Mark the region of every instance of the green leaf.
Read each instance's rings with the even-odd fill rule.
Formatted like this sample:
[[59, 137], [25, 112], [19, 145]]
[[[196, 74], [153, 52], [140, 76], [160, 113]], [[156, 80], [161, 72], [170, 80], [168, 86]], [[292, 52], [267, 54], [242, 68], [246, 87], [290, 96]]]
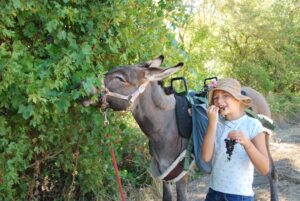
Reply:
[[24, 29], [24, 35], [28, 37], [29, 38], [31, 38], [36, 34], [37, 30], [34, 24], [34, 23], [31, 22], [27, 24]]
[[33, 110], [33, 106], [30, 104], [26, 105], [26, 106], [24, 105], [20, 105], [19, 108], [18, 113], [21, 113], [23, 117], [23, 118], [27, 120], [32, 114]]
[[21, 8], [22, 4], [21, 4], [20, 0], [15, 0], [11, 1], [13, 2], [13, 7], [17, 9]]
[[81, 47], [81, 51], [84, 55], [88, 55], [92, 54], [92, 50], [90, 45], [87, 43], [83, 43]]
[[57, 35], [58, 39], [62, 40], [66, 39], [67, 35], [66, 31], [62, 30], [64, 31], [57, 32], [59, 33]]
[[86, 93], [89, 94], [93, 92], [95, 85], [94, 87], [96, 80], [94, 77], [88, 77], [84, 83], [83, 81], [83, 87]]
[[60, 22], [56, 19], [54, 19], [52, 20], [47, 23], [46, 24], [46, 28], [48, 31], [50, 33], [58, 27], [59, 23]]
[[65, 112], [65, 113], [67, 112], [69, 107], [70, 107], [70, 102], [65, 98], [61, 97], [57, 102], [56, 107], [57, 105], [58, 112]]

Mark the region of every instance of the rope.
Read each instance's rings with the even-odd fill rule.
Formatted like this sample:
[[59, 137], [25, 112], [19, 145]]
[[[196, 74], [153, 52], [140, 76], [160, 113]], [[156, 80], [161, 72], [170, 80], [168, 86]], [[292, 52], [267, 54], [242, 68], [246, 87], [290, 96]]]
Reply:
[[118, 186], [119, 188], [120, 196], [122, 201], [125, 201], [124, 193], [123, 192], [121, 180], [119, 174], [118, 166], [116, 160], [115, 154], [113, 149], [111, 149], [112, 160], [113, 162], [115, 173], [117, 177]]
[[[118, 167], [114, 151], [113, 147], [111, 150], [112, 161], [114, 166], [114, 168], [117, 179], [118, 186], [120, 194], [121, 200], [122, 201], [126, 201], [124, 195], [122, 187], [121, 179], [120, 179]], [[104, 127], [108, 127], [109, 123], [107, 116], [107, 110], [105, 110], [104, 113]], [[109, 134], [108, 135], [109, 137]]]

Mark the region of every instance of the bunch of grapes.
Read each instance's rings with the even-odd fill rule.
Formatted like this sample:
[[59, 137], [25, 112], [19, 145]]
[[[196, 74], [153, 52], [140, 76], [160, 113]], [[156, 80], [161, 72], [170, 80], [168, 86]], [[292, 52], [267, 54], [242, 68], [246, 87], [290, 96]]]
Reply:
[[227, 149], [226, 153], [228, 154], [227, 158], [230, 162], [231, 159], [231, 156], [233, 152], [234, 148], [234, 145], [237, 143], [236, 140], [228, 139], [228, 138], [224, 140], [226, 144], [226, 149]]

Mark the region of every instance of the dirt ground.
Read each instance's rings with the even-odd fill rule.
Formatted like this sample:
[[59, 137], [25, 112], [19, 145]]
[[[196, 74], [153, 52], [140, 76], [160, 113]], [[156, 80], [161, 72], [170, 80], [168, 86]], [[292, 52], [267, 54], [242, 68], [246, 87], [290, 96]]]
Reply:
[[[283, 127], [276, 129], [271, 139], [270, 148], [274, 162], [279, 174], [279, 201], [300, 201], [300, 123], [292, 125], [286, 125]], [[207, 186], [209, 175], [202, 175], [191, 181], [189, 185], [189, 201], [200, 201], [204, 200], [208, 188]], [[255, 176], [254, 183], [255, 201], [266, 201], [270, 200], [270, 195], [269, 184], [267, 178], [256, 174]], [[134, 198], [130, 198], [129, 200], [140, 201], [157, 201], [161, 200], [161, 184], [158, 183], [156, 187], [151, 187], [139, 190]]]

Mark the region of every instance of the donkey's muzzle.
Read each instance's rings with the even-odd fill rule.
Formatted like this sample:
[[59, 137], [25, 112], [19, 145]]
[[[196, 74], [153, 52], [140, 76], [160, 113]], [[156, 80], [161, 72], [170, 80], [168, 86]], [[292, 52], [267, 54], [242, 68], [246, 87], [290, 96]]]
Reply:
[[85, 107], [89, 106], [93, 106], [100, 107], [106, 109], [104, 108], [108, 108], [109, 105], [107, 101], [106, 102], [107, 93], [106, 91], [102, 91], [98, 97], [96, 99], [92, 98], [88, 98], [81, 101], [82, 103]]
[[98, 101], [98, 105], [99, 104], [101, 108], [105, 109], [109, 107], [109, 103], [107, 101], [107, 93], [109, 93], [105, 90], [103, 90], [100, 94]]

